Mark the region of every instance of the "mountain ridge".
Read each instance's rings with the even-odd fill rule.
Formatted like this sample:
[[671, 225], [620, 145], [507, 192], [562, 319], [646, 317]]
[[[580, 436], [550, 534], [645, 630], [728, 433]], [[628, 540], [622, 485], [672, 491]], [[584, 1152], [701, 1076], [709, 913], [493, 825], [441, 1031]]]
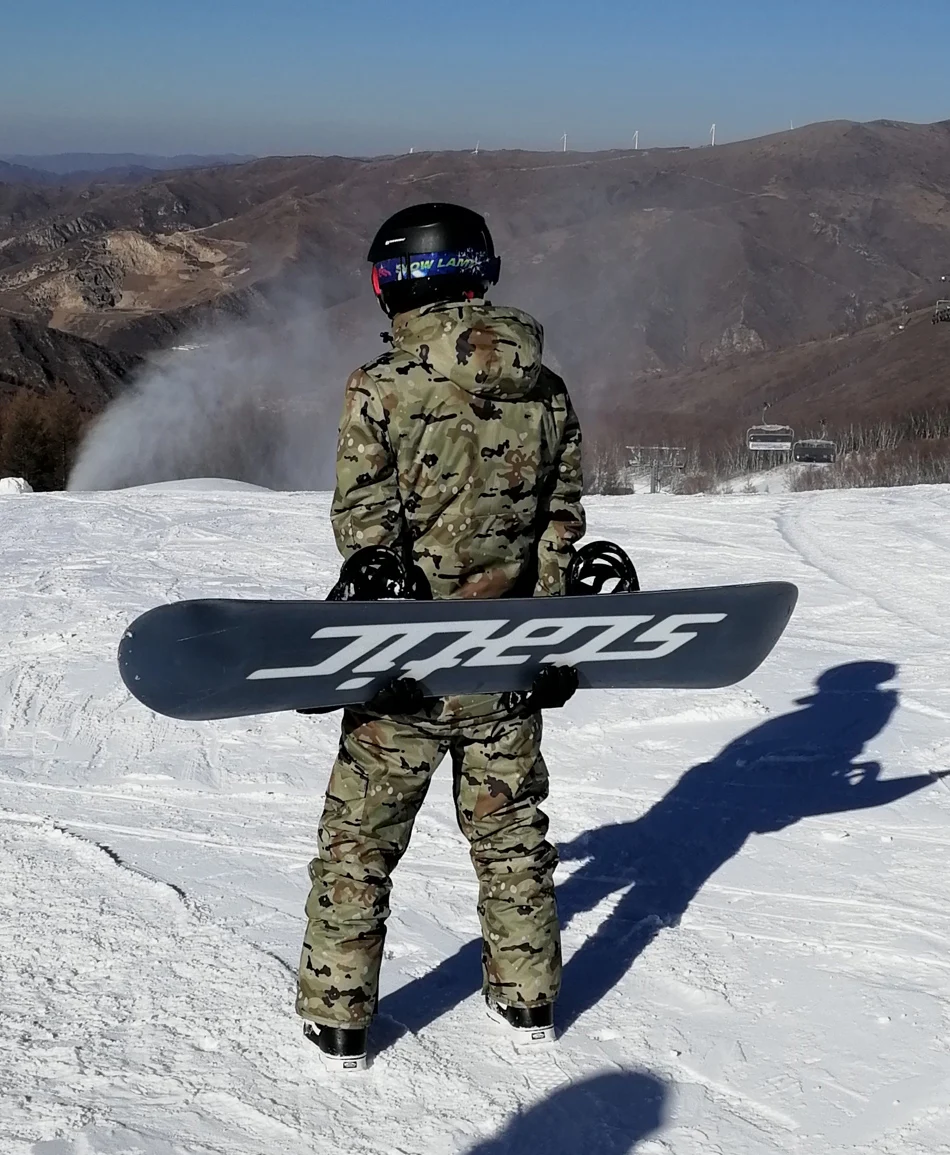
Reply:
[[222, 164], [244, 163], [257, 158], [250, 154], [183, 154], [170, 156], [124, 152], [119, 153], [70, 152], [51, 154], [0, 154], [0, 161], [59, 176], [94, 173], [137, 168], [156, 172], [193, 167], [207, 167]]
[[628, 410], [702, 404], [705, 382], [727, 407], [742, 402], [723, 382], [744, 367], [760, 374], [767, 387], [770, 356], [888, 323], [905, 303], [932, 300], [940, 273], [950, 273], [950, 120], [923, 126], [885, 120], [867, 123], [832, 121], [712, 148], [621, 150], [606, 153], [436, 152], [390, 157], [267, 157], [233, 165], [151, 174], [147, 179], [52, 189], [0, 184], [0, 309], [139, 355], [166, 344], [196, 322], [241, 313], [255, 296], [308, 277], [314, 313], [353, 334], [357, 360], [381, 321], [366, 282], [367, 242], [386, 214], [424, 198], [464, 201], [485, 213], [504, 258], [502, 296], [537, 314], [546, 325], [550, 358], [571, 380], [583, 406], [602, 409], [618, 394]]

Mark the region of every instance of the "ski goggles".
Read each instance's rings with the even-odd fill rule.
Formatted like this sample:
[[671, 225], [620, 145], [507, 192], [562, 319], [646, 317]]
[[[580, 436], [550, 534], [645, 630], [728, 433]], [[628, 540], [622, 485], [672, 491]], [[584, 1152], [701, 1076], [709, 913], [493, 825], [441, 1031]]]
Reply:
[[444, 275], [469, 276], [495, 284], [499, 280], [501, 260], [481, 250], [460, 250], [402, 255], [377, 262], [373, 265], [373, 287], [377, 297], [387, 285], [414, 279], [423, 279]]

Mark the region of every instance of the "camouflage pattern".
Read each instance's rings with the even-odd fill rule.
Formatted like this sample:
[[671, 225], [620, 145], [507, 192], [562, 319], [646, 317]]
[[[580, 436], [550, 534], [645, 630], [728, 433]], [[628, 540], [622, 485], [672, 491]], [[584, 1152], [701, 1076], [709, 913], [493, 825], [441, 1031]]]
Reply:
[[332, 519], [338, 547], [345, 556], [366, 545], [394, 545], [407, 539], [437, 598], [494, 598], [518, 592], [525, 596], [563, 594], [563, 576], [572, 544], [584, 533], [580, 429], [563, 380], [542, 365], [542, 326], [523, 311], [478, 302], [433, 305], [397, 316], [393, 326], [393, 350], [351, 375], [340, 429]]
[[483, 985], [501, 1003], [530, 1006], [555, 1000], [560, 985], [560, 941], [553, 882], [557, 851], [546, 839], [548, 821], [538, 807], [547, 795], [548, 773], [540, 753], [541, 715], [461, 726], [453, 736], [421, 719], [383, 719], [346, 711], [338, 759], [333, 768], [319, 834], [320, 854], [310, 865], [312, 887], [307, 905], [308, 925], [300, 964], [297, 1009], [301, 1016], [329, 1026], [367, 1026], [374, 1013], [391, 886], [390, 875], [406, 849], [416, 815], [426, 795], [432, 775], [447, 752], [451, 754], [458, 823], [469, 842], [479, 885], [478, 911], [483, 935]]
[[[571, 545], [584, 533], [580, 430], [564, 382], [542, 364], [542, 327], [524, 312], [477, 301], [420, 308], [394, 319], [393, 349], [349, 378], [340, 430], [332, 521], [338, 546], [344, 557], [369, 544], [408, 547], [438, 598], [488, 598], [562, 594]], [[547, 772], [540, 754], [541, 717], [514, 718], [509, 695], [468, 695], [435, 700], [417, 717], [385, 718], [347, 711], [320, 829], [320, 856], [312, 862], [307, 933], [300, 965], [297, 1010], [305, 1018], [335, 1026], [365, 1026], [374, 1012], [393, 870], [403, 853], [435, 767], [450, 752], [459, 824], [469, 841], [480, 888], [484, 984], [499, 1002], [529, 1006], [554, 1000], [560, 982], [560, 942], [552, 879], [557, 853], [546, 839], [547, 819], [537, 807], [547, 795]]]

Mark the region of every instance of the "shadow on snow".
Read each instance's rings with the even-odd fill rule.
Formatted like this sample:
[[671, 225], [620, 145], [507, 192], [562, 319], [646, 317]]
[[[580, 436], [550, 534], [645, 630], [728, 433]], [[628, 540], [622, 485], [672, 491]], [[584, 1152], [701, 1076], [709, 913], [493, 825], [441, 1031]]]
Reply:
[[[620, 981], [662, 926], [675, 926], [705, 882], [726, 862], [741, 851], [750, 835], [777, 832], [805, 818], [888, 805], [934, 782], [930, 774], [883, 781], [879, 763], [859, 760], [866, 744], [886, 727], [899, 701], [898, 691], [880, 688], [898, 674], [892, 663], [864, 661], [830, 668], [817, 679], [816, 692], [798, 701], [796, 711], [768, 720], [730, 743], [713, 760], [691, 767], [664, 797], [638, 818], [589, 831], [560, 848], [561, 860], [583, 863], [556, 889], [562, 926], [615, 893], [623, 892], [611, 913], [566, 963], [558, 1014], [559, 1030], [566, 1030]], [[418, 1031], [480, 989], [480, 941], [475, 939], [430, 972], [386, 996], [380, 1004], [380, 1044], [385, 1048], [406, 1029]]]
[[665, 1088], [659, 1080], [645, 1073], [623, 1071], [604, 1074], [559, 1089], [534, 1106], [518, 1114], [499, 1135], [484, 1141], [469, 1151], [467, 1155], [529, 1155], [533, 1152], [542, 1152], [546, 1155], [575, 1155], [579, 1152], [591, 1151], [601, 1155], [626, 1155], [641, 1141], [658, 1131], [664, 1121]]

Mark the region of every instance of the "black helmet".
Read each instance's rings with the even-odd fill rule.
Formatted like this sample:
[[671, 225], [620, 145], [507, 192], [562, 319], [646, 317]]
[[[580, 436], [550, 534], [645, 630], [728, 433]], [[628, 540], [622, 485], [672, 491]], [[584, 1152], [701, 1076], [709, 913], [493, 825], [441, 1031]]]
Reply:
[[483, 218], [473, 211], [453, 204], [434, 203], [412, 206], [395, 214], [379, 229], [367, 257], [373, 265], [373, 287], [382, 308], [391, 317], [406, 311], [442, 301], [454, 301], [484, 296], [489, 286], [498, 283], [501, 260], [496, 256], [491, 235]]

